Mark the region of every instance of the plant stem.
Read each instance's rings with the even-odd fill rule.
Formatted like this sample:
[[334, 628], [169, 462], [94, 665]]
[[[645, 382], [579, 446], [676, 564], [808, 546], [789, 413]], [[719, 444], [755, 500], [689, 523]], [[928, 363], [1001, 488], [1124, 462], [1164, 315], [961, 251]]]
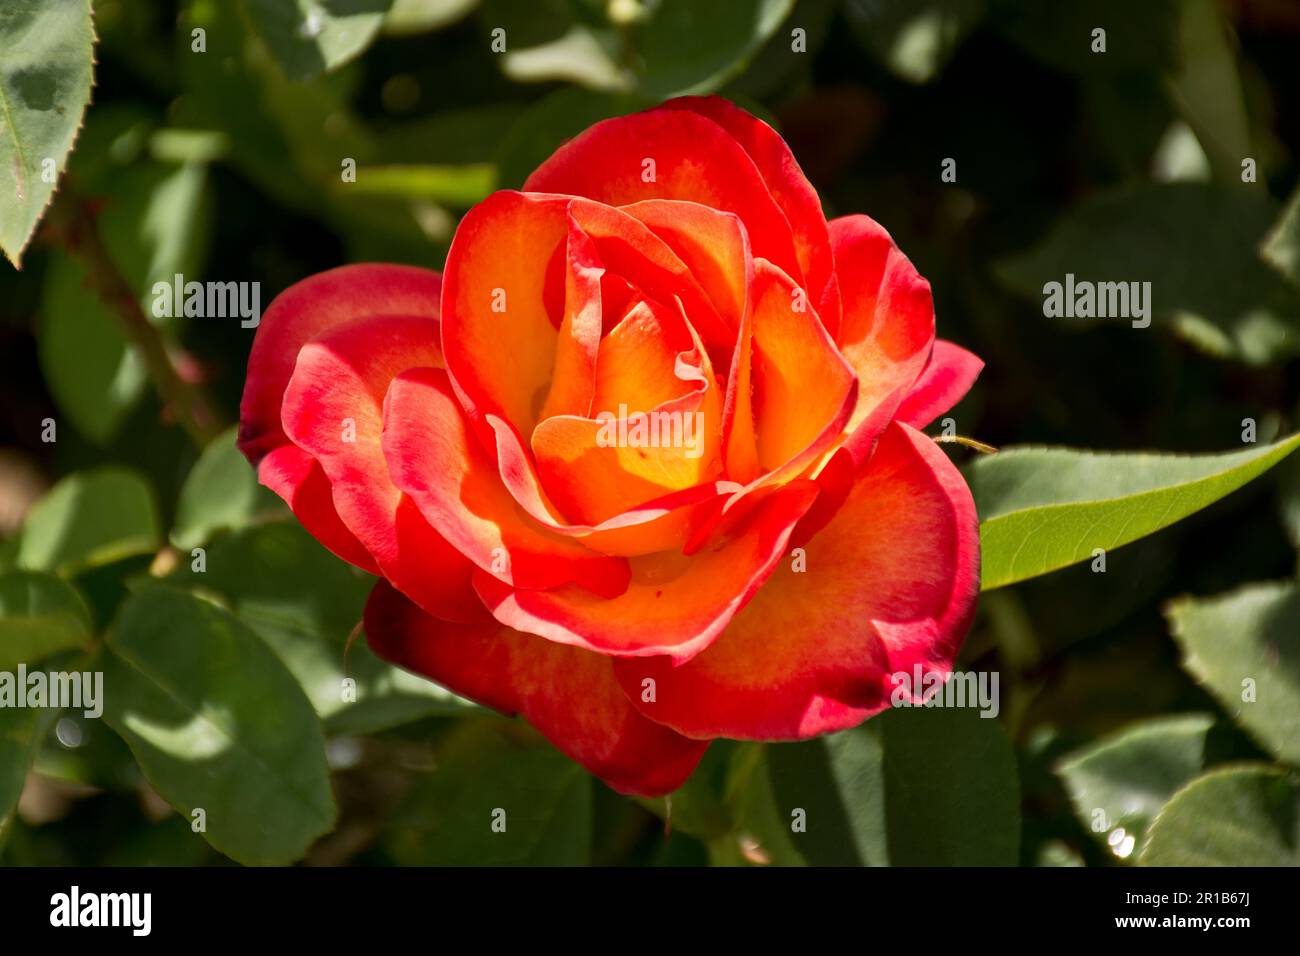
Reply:
[[168, 352], [159, 329], [146, 316], [137, 296], [112, 259], [99, 234], [94, 210], [89, 201], [65, 187], [51, 212], [50, 227], [61, 245], [82, 264], [90, 285], [120, 323], [127, 338], [136, 347], [165, 410], [170, 413], [198, 447], [203, 449], [225, 426], [210, 400], [201, 388], [181, 378]]

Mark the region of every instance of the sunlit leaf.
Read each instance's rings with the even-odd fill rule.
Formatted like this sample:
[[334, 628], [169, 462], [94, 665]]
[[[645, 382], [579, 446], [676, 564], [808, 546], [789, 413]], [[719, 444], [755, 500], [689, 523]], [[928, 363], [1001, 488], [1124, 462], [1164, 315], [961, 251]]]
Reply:
[[1300, 446], [1300, 433], [1271, 445], [1254, 446], [1242, 451], [1213, 455], [1090, 452], [1058, 448], [1014, 448], [977, 459], [966, 470], [981, 520], [982, 587], [986, 590], [1028, 579], [1093, 557], [1095, 549], [1110, 550], [1151, 534], [1208, 506], [1262, 474]]

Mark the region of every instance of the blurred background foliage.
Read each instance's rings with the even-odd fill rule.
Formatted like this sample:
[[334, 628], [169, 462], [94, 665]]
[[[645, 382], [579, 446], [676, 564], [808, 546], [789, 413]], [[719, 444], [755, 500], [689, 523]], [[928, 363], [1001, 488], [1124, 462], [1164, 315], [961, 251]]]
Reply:
[[[204, 863], [978, 863], [1047, 865], [1297, 861], [1295, 768], [1300, 764], [1300, 456], [1185, 522], [1108, 555], [1105, 574], [1086, 563], [985, 594], [961, 666], [1001, 674], [1002, 714], [994, 721], [963, 711], [892, 711], [849, 733], [799, 745], [714, 744], [697, 774], [667, 802], [617, 797], [522, 726], [378, 662], [353, 634], [370, 582], [319, 548], [255, 482], [231, 435], [253, 332], [231, 319], [152, 319], [180, 383], [209, 395], [208, 416], [187, 432], [159, 396], [154, 365], [118, 319], [73, 228], [80, 215], [148, 317], [152, 283], [173, 277], [262, 282], [262, 305], [297, 279], [344, 262], [381, 259], [440, 268], [459, 215], [494, 188], [514, 187], [563, 140], [594, 122], [681, 93], [718, 91], [778, 126], [833, 216], [864, 211], [885, 225], [933, 286], [940, 332], [986, 359], [982, 381], [952, 415], [961, 433], [992, 443], [1201, 452], [1241, 448], [1244, 419], [1256, 421], [1261, 444], [1295, 430], [1300, 404], [1300, 7], [1290, 0], [371, 0], [94, 0], [97, 58], [93, 99], [55, 203], [20, 272], [0, 265], [0, 663], [103, 669], [114, 688], [103, 717], [0, 710], [0, 863]], [[1044, 318], [1041, 285], [1065, 274], [1153, 282], [1154, 324]], [[494, 839], [486, 826], [493, 808], [509, 807], [511, 840]], [[1258, 674], [1258, 703], [1242, 703], [1239, 674]], [[807, 833], [791, 833], [791, 807], [807, 810]], [[343, 677], [356, 680], [356, 702], [339, 699]], [[956, 160], [956, 182], [940, 179], [943, 160]], [[356, 160], [356, 182], [341, 179], [343, 160]]]

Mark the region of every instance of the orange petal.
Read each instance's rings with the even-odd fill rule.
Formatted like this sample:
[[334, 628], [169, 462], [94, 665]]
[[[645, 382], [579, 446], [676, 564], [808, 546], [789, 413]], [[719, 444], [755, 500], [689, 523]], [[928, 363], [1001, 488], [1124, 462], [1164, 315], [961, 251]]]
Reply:
[[[442, 344], [449, 373], [478, 428], [487, 414], [503, 416], [527, 434], [538, 419], [550, 385], [556, 361], [559, 315], [553, 320], [546, 304], [554, 298], [547, 286], [558, 277], [561, 304], [563, 300], [563, 246], [567, 235], [569, 198], [503, 191], [492, 194], [468, 212], [458, 227], [447, 257], [442, 298]], [[553, 261], [561, 268], [553, 273]]]
[[812, 304], [833, 337], [839, 326], [841, 310], [839, 289], [826, 221], [820, 200], [782, 137], [767, 124], [721, 97], [680, 97], [664, 104], [665, 108], [690, 110], [708, 118], [724, 128], [745, 150], [760, 173], [768, 189], [789, 223], [795, 246], [803, 287], [809, 290]]
[[394, 483], [415, 502], [421, 514], [466, 557], [501, 580], [525, 587], [547, 587], [575, 581], [608, 597], [621, 592], [628, 580], [627, 562], [591, 552], [572, 539], [551, 533], [531, 520], [502, 485], [494, 462], [468, 431], [468, 422], [443, 371], [432, 369], [414, 369], [391, 382], [384, 408], [383, 451]]
[[630, 559], [633, 579], [624, 593], [605, 601], [572, 585], [548, 590], [515, 590], [481, 573], [474, 580], [484, 602], [501, 623], [556, 641], [616, 656], [667, 655], [676, 661], [686, 661], [706, 648], [757, 590], [784, 553], [791, 530], [816, 497], [816, 485], [808, 481], [795, 481], [769, 496], [726, 537], [692, 557], [667, 552]]
[[[783, 553], [771, 578], [710, 647], [680, 667], [669, 657], [615, 661], [616, 673], [633, 703], [646, 715], [689, 736], [769, 740], [801, 739], [853, 726], [890, 704], [891, 675], [920, 666], [924, 672], [949, 671], [973, 616], [979, 581], [978, 524], [971, 495], [959, 472], [931, 440], [905, 425], [893, 424], [885, 432], [876, 451], [835, 517], [810, 540], [801, 556]], [[643, 686], [653, 680], [655, 702], [644, 701]], [[795, 557], [801, 558], [803, 570], [796, 570]]]
[[737, 140], [713, 120], [688, 110], [662, 107], [597, 123], [562, 146], [529, 177], [523, 189], [583, 196], [618, 207], [653, 199], [683, 200], [737, 215], [746, 228], [753, 253], [769, 259], [791, 273], [801, 272], [789, 223], [755, 164]]

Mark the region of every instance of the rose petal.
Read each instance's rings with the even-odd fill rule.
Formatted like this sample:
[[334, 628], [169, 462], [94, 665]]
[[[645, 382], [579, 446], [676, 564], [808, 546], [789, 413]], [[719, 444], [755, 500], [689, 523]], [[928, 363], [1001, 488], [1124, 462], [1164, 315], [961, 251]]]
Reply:
[[745, 224], [753, 254], [763, 256], [789, 272], [798, 273], [800, 269], [790, 225], [755, 164], [737, 140], [714, 121], [690, 110], [661, 107], [599, 122], [563, 145], [526, 180], [524, 190], [584, 196], [616, 207], [653, 199], [687, 200], [712, 209], [733, 213]]
[[277, 446], [289, 444], [281, 424], [281, 403], [301, 347], [327, 329], [358, 319], [379, 316], [422, 316], [436, 324], [442, 280], [437, 272], [408, 266], [380, 264], [361, 264], [340, 267], [317, 274], [290, 286], [271, 303], [258, 326], [250, 355], [240, 414], [239, 448], [254, 465]]
[[318, 461], [294, 444], [284, 444], [275, 448], [263, 457], [257, 466], [259, 481], [282, 498], [308, 532], [337, 556], [372, 574], [379, 575], [380, 569], [370, 554], [343, 523], [334, 506], [330, 483]]
[[888, 398], [902, 399], [924, 368], [934, 341], [934, 310], [928, 282], [920, 276], [881, 226], [864, 215], [852, 215], [830, 221], [829, 227], [844, 308], [838, 341], [842, 353], [858, 374], [860, 388], [857, 405], [848, 427], [853, 432]]
[[608, 597], [620, 593], [629, 579], [626, 561], [594, 553], [571, 539], [551, 533], [534, 523], [503, 487], [494, 462], [468, 431], [468, 422], [443, 370], [413, 369], [393, 380], [385, 402], [382, 448], [393, 483], [414, 501], [422, 515], [466, 557], [502, 580], [523, 587], [549, 587], [575, 581]]
[[[785, 553], [768, 582], [712, 645], [688, 663], [677, 667], [669, 657], [617, 660], [614, 667], [629, 698], [644, 714], [689, 736], [771, 740], [800, 739], [848, 728], [889, 705], [890, 675], [920, 665], [924, 671], [949, 671], [973, 616], [979, 580], [978, 524], [970, 492], [958, 471], [932, 441], [904, 424], [894, 424], [885, 431], [871, 460], [837, 514], [805, 547], [806, 570], [798, 573]], [[654, 680], [655, 702], [643, 702], [644, 680]]]
[[286, 434], [319, 463], [330, 484], [338, 517], [374, 558], [385, 577], [427, 610], [456, 621], [474, 617], [478, 610], [466, 588], [470, 569], [467, 561], [408, 506], [402, 507], [402, 493], [391, 483], [381, 447], [383, 395], [394, 376], [413, 365], [435, 364], [440, 360], [435, 326], [424, 318], [380, 317], [357, 320], [328, 330], [303, 347], [283, 399], [282, 420]]
[[365, 629], [370, 647], [380, 657], [494, 709], [523, 716], [555, 746], [620, 793], [656, 796], [676, 790], [690, 775], [709, 743], [690, 740], [641, 716], [618, 687], [609, 658], [516, 632], [498, 624], [452, 625], [424, 614], [382, 581], [372, 593], [365, 610]]
[[840, 295], [826, 221], [820, 200], [782, 137], [767, 124], [722, 97], [680, 97], [664, 104], [665, 108], [690, 110], [708, 118], [724, 128], [745, 150], [758, 169], [768, 189], [789, 222], [799, 264], [803, 287], [810, 291], [812, 304], [832, 336], [838, 331], [841, 312]]
[[895, 414], [896, 419], [917, 428], [923, 428], [954, 406], [968, 392], [984, 366], [984, 362], [972, 353], [946, 340], [937, 339], [928, 363]]
[[514, 590], [481, 573], [474, 579], [481, 598], [501, 623], [562, 643], [617, 656], [667, 655], [678, 662], [688, 660], [709, 645], [761, 585], [784, 552], [790, 532], [816, 496], [816, 486], [810, 481], [795, 481], [769, 496], [724, 539], [692, 557], [666, 552], [631, 559], [632, 579], [624, 593], [604, 601], [573, 585], [549, 590]]
[[556, 359], [560, 315], [553, 320], [547, 304], [554, 299], [547, 284], [557, 284], [560, 308], [564, 302], [564, 245], [568, 232], [570, 198], [503, 191], [490, 195], [466, 214], [458, 227], [447, 256], [442, 298], [442, 346], [448, 372], [476, 428], [482, 429], [486, 414], [502, 416], [528, 434], [537, 420], [551, 385]]
[[751, 294], [753, 302], [753, 413], [755, 418], [758, 461], [763, 471], [777, 468], [812, 445], [843, 410], [855, 384], [854, 370], [845, 362], [807, 299], [806, 293], [783, 272], [764, 260], [758, 259]]

